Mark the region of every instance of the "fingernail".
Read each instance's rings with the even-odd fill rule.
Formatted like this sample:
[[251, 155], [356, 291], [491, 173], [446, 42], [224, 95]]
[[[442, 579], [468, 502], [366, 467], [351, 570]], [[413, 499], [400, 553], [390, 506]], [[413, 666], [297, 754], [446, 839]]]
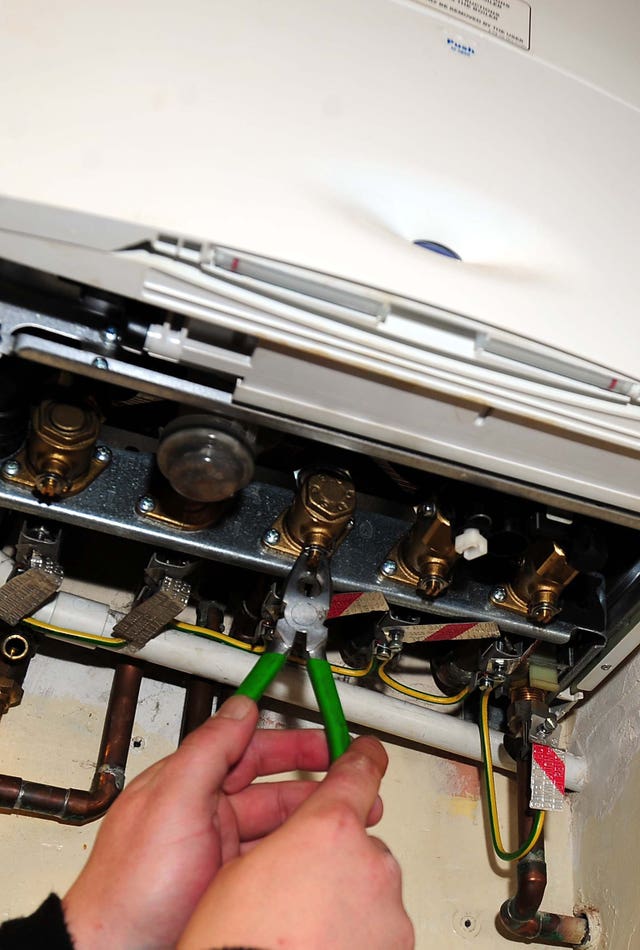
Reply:
[[246, 696], [242, 695], [234, 695], [224, 702], [216, 716], [234, 720], [242, 720], [251, 712], [254, 707], [253, 701]]

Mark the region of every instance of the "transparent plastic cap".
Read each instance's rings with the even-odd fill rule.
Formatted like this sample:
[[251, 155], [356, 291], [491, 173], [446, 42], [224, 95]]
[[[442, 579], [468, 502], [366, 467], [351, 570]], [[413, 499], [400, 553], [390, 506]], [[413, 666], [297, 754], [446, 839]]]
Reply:
[[241, 428], [225, 420], [183, 417], [168, 426], [161, 439], [157, 454], [158, 466], [175, 491], [191, 501], [206, 503], [228, 499], [251, 481], [254, 473], [254, 461], [251, 449], [243, 437]]

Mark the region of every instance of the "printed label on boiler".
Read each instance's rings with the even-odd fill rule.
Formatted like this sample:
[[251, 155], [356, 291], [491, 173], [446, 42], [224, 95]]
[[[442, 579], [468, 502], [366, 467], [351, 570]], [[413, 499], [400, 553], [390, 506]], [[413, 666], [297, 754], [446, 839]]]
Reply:
[[530, 30], [531, 12], [530, 5], [522, 0], [419, 0], [417, 1], [440, 12], [462, 20], [498, 38], [524, 49], [530, 49]]

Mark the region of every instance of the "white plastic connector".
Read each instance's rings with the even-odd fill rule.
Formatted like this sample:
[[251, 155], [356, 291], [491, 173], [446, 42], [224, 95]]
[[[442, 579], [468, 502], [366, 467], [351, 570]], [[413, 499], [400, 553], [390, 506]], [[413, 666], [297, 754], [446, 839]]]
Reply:
[[461, 554], [466, 560], [473, 560], [487, 554], [488, 546], [487, 539], [475, 528], [466, 528], [462, 533], [456, 536], [454, 544], [456, 553]]

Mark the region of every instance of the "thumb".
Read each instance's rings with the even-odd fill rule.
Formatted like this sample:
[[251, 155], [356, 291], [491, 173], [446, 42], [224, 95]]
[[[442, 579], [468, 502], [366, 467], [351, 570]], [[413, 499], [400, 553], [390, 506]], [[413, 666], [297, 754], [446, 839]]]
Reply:
[[163, 789], [170, 793], [174, 788], [184, 801], [196, 806], [199, 800], [210, 799], [211, 795], [220, 789], [229, 771], [243, 756], [255, 732], [259, 715], [256, 703], [244, 695], [234, 695], [224, 703], [216, 714], [187, 736], [182, 744], [166, 763], [163, 773]]

